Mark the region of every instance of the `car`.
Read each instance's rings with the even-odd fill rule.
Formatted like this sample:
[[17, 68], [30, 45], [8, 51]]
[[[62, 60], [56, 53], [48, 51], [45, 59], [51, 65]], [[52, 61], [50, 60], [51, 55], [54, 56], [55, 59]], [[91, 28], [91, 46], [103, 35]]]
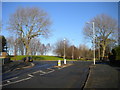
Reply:
[[[27, 62], [33, 62], [33, 61], [32, 57], [25, 57], [22, 59], [22, 61]], [[28, 60], [26, 59], [28, 58]]]

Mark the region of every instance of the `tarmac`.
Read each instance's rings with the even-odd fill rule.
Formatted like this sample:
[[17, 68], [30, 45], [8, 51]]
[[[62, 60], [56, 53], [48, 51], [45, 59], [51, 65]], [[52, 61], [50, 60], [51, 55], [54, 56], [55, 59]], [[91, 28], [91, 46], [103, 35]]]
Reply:
[[84, 89], [88, 88], [91, 89], [101, 88], [104, 89], [102, 88], [107, 89], [111, 89], [109, 88], [116, 89], [120, 89], [120, 71], [117, 70], [109, 65], [105, 64], [94, 64], [96, 65], [91, 65], [90, 68], [89, 74], [87, 80], [85, 84]]
[[2, 73], [6, 73], [14, 70], [20, 69], [29, 68], [34, 66], [34, 64], [30, 62], [24, 62], [18, 61], [14, 61], [12, 62], [11, 62], [2, 66]]
[[[99, 64], [92, 65], [88, 68], [90, 68], [89, 71], [88, 77], [86, 81], [83, 89], [88, 89], [86, 88], [91, 89], [96, 89], [100, 88], [105, 89], [111, 89], [109, 88], [114, 89], [120, 89], [120, 71], [117, 70], [113, 67], [107, 64], [103, 63], [99, 63]], [[8, 67], [9, 69], [9, 71], [16, 69], [23, 69], [23, 67], [25, 68], [29, 68], [30, 65], [30, 67], [35, 66], [31, 64], [33, 63], [14, 62], [14, 64], [11, 63], [11, 64], [4, 66], [3, 71], [4, 72], [8, 72]]]

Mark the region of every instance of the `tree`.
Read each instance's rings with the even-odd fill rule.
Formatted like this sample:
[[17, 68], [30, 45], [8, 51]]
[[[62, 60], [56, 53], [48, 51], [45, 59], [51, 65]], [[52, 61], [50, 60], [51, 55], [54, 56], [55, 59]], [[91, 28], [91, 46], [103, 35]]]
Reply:
[[30, 53], [30, 42], [32, 39], [41, 35], [43, 36], [47, 36], [49, 33], [49, 27], [51, 24], [49, 17], [47, 13], [41, 9], [37, 8], [18, 8], [15, 13], [12, 14], [9, 19], [9, 23], [8, 30], [12, 30], [12, 31], [14, 30], [15, 32], [24, 44], [26, 49], [26, 54], [29, 55]]
[[9, 50], [9, 54], [12, 53], [14, 53], [14, 55], [17, 55], [18, 49], [20, 47], [19, 44], [20, 41], [19, 38], [15, 38], [14, 36], [9, 36], [11, 37], [7, 37], [7, 45]]
[[79, 45], [79, 56], [85, 59], [87, 58], [91, 59], [90, 58], [94, 56], [92, 55], [91, 54], [92, 51], [84, 44], [80, 44], [82, 45]]
[[56, 45], [54, 51], [54, 53], [61, 57], [65, 56], [64, 55], [64, 46], [65, 44], [65, 53], [67, 58], [69, 51], [68, 49], [70, 45], [69, 40], [68, 41], [66, 38], [65, 43], [64, 42], [64, 40], [58, 40], [55, 45]]
[[30, 45], [31, 55], [37, 55], [40, 51], [41, 46], [40, 48], [41, 44], [40, 41], [36, 38], [35, 38], [31, 40]]
[[25, 53], [25, 48], [24, 44], [21, 40], [21, 38], [18, 38], [17, 40], [17, 44], [18, 54], [20, 55], [24, 55]]
[[99, 15], [94, 18], [90, 21], [92, 23], [90, 24], [86, 24], [84, 28], [84, 32], [85, 36], [89, 37], [92, 41], [93, 39], [93, 31], [92, 22], [94, 22], [95, 26], [95, 30], [96, 42], [94, 43], [99, 43], [100, 46], [101, 44], [102, 50], [102, 54], [101, 54], [104, 59], [105, 53], [105, 52], [107, 45], [115, 40], [116, 40], [117, 31], [116, 33], [117, 29], [117, 21], [111, 17], [107, 15], [103, 14], [102, 14], [100, 15]]
[[51, 50], [51, 46], [49, 42], [45, 47], [45, 56], [47, 53], [48, 52]]
[[40, 54], [43, 55], [45, 54], [45, 50], [46, 48], [44, 44], [41, 44], [39, 50]]
[[116, 60], [120, 60], [120, 44], [118, 47], [117, 45], [114, 49], [116, 53]]
[[0, 36], [0, 52], [6, 52], [7, 50], [7, 42], [5, 37], [4, 36]]

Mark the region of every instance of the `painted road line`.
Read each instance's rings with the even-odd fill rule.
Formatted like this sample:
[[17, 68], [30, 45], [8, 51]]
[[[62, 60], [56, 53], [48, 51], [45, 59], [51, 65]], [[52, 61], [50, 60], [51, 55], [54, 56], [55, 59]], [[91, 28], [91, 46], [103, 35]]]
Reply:
[[[31, 79], [31, 77], [30, 77], [16, 81], [5, 84], [2, 85], [3, 86], [4, 86], [17, 83], [20, 82]], [[1, 85], [0, 85], [0, 86], [1, 86]]]
[[42, 72], [44, 71], [40, 72], [43, 73], [39, 75], [43, 75], [48, 74], [54, 72], [56, 70], [52, 70], [48, 72]]
[[7, 85], [16, 83], [20, 82], [31, 79], [33, 77], [35, 77], [33, 75], [29, 74], [27, 75], [30, 77], [19, 80], [10, 82], [12, 81], [9, 80], [13, 80], [19, 78], [17, 77], [7, 80], [7, 83], [2, 85], [2, 86], [6, 86]]
[[44, 74], [47, 73], [41, 70], [39, 71]]
[[11, 82], [9, 81], [8, 79], [7, 83]]
[[35, 77], [33, 75], [29, 74], [28, 75], [28, 76], [33, 77]]
[[54, 72], [56, 70], [53, 70], [46, 73], [46, 74]]
[[39, 69], [38, 71], [31, 73], [34, 74], [41, 72], [40, 71]]
[[7, 82], [11, 80], [17, 79], [19, 77], [15, 77], [8, 79], [3, 81], [3, 82]]
[[55, 69], [47, 68], [49, 70], [53, 70]]
[[46, 74], [40, 74], [41, 76]]

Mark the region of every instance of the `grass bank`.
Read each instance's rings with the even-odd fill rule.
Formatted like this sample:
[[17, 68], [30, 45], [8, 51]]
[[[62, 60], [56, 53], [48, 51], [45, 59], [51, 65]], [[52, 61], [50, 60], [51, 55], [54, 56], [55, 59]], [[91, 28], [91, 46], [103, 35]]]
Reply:
[[[62, 60], [64, 59], [56, 56], [47, 56], [41, 55], [39, 56], [30, 56], [34, 59], [32, 60]], [[25, 57], [27, 56], [25, 55], [21, 55], [19, 56], [11, 56], [11, 60], [21, 60]], [[68, 60], [73, 60], [71, 59], [65, 59]]]

